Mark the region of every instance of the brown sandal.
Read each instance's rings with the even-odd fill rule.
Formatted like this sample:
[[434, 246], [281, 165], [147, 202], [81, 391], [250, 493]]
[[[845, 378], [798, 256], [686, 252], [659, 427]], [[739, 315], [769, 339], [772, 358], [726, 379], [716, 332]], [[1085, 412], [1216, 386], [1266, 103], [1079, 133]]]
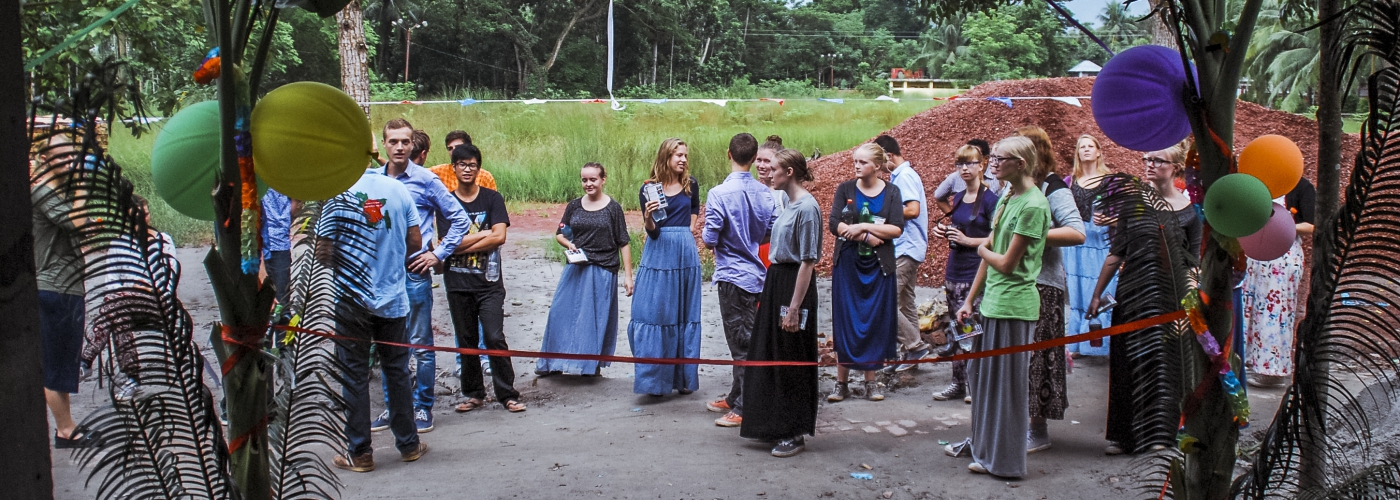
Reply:
[[480, 400], [475, 398], [471, 398], [466, 401], [458, 404], [455, 409], [456, 412], [461, 413], [469, 412], [484, 406], [483, 402]]
[[518, 401], [513, 400], [509, 400], [504, 403], [506, 409], [511, 412], [521, 412], [526, 411], [527, 407], [522, 403]]

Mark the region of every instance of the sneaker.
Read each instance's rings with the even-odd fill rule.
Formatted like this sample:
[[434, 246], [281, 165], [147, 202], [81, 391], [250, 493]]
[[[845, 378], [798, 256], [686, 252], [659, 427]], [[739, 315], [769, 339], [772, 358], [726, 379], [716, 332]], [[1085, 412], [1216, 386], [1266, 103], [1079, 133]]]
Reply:
[[867, 381], [864, 385], [867, 399], [871, 401], [881, 401], [885, 399], [885, 396], [881, 388], [881, 384], [876, 381]]
[[805, 440], [801, 435], [794, 438], [781, 440], [772, 450], [771, 453], [773, 456], [782, 458], [794, 456], [805, 450]]
[[940, 392], [933, 392], [932, 399], [936, 401], [945, 401], [957, 398], [965, 395], [965, 391], [963, 385], [955, 382], [949, 384], [949, 386]]
[[492, 372], [490, 362], [484, 359], [481, 364], [482, 370], [484, 376], [491, 376]]
[[727, 402], [727, 398], [722, 397], [714, 401], [707, 403], [707, 410], [711, 412], [724, 413], [729, 413], [732, 411], [732, 407]]
[[722, 427], [739, 427], [742, 422], [742, 417], [732, 411], [730, 411], [723, 416], [715, 420], [715, 425]]
[[429, 449], [428, 445], [424, 442], [420, 441], [416, 449], [410, 452], [401, 452], [401, 460], [404, 462], [412, 462], [417, 460], [427, 453]]
[[388, 410], [386, 409], [374, 420], [371, 423], [371, 432], [379, 432], [388, 429], [390, 425], [390, 415]]
[[838, 382], [835, 387], [832, 393], [827, 396], [826, 400], [829, 402], [840, 402], [850, 396], [849, 382]]
[[970, 395], [966, 395], [963, 399], [963, 402], [970, 405], [972, 402], [972, 398]]
[[333, 460], [333, 465], [337, 468], [361, 473], [373, 471], [375, 468], [372, 452], [367, 452], [358, 456], [349, 458], [342, 455], [337, 455]]
[[134, 379], [127, 378], [125, 382], [118, 388], [114, 391], [113, 396], [116, 401], [131, 403], [140, 387]]
[[971, 438], [966, 438], [965, 440], [955, 443], [950, 443], [944, 447], [945, 454], [951, 457], [957, 457], [970, 456], [971, 450]]
[[432, 413], [426, 409], [419, 409], [415, 411], [415, 423], [418, 434], [431, 432], [434, 428]]
[[975, 462], [970, 463], [968, 467], [969, 471], [974, 473], [981, 474], [989, 474], [989, 471], [983, 466], [979, 463], [974, 461]]
[[[926, 347], [924, 348], [906, 353], [904, 360], [907, 361], [915, 361], [924, 359], [930, 355], [932, 351]], [[895, 372], [902, 372], [917, 369], [920, 364], [914, 363], [905, 363], [895, 367]]]
[[1048, 436], [1035, 436], [1033, 432], [1028, 432], [1027, 439], [1027, 453], [1033, 453], [1051, 449], [1051, 442]]
[[1111, 442], [1105, 449], [1103, 454], [1112, 456], [1116, 455], [1121, 455], [1127, 452], [1120, 443], [1115, 442]]

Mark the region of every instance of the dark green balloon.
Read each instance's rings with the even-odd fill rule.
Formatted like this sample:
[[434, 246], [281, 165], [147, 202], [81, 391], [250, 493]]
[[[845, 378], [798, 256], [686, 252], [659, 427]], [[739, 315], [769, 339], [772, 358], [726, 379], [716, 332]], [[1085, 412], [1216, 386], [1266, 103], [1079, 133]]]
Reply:
[[1253, 234], [1265, 226], [1273, 213], [1273, 203], [1267, 186], [1257, 178], [1247, 174], [1235, 173], [1220, 178], [1209, 187], [1204, 200], [1204, 212], [1212, 230], [1226, 236], [1237, 238]]

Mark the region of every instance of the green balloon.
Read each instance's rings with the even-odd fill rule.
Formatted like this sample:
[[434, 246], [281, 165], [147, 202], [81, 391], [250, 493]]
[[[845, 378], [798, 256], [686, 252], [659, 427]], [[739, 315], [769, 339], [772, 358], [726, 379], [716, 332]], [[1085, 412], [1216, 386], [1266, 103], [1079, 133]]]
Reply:
[[1203, 209], [1213, 231], [1229, 237], [1238, 238], [1253, 234], [1265, 226], [1273, 213], [1273, 204], [1268, 187], [1257, 178], [1247, 174], [1235, 173], [1220, 178], [1210, 186], [1205, 196]]
[[[213, 203], [212, 192], [217, 183], [220, 166], [220, 136], [219, 107], [217, 101], [206, 101], [185, 107], [167, 121], [155, 140], [150, 161], [153, 182], [157, 193], [167, 204], [183, 215], [200, 220], [212, 221], [216, 219]], [[259, 194], [268, 188], [259, 180]]]

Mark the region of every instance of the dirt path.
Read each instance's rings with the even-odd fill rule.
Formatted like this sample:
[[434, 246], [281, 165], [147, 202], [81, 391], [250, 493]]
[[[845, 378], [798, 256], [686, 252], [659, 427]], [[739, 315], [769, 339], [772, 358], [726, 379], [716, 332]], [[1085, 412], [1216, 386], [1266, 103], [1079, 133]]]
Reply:
[[[439, 355], [436, 429], [422, 437], [433, 449], [422, 461], [399, 463], [388, 432], [374, 434], [379, 470], [366, 474], [341, 473], [343, 499], [434, 498], [1117, 498], [1137, 494], [1132, 458], [1102, 455], [1107, 369], [1104, 359], [1080, 359], [1068, 380], [1070, 404], [1065, 420], [1050, 423], [1054, 448], [1030, 456], [1028, 477], [1014, 482], [968, 473], [967, 460], [945, 457], [940, 442], [960, 440], [968, 434], [969, 406], [959, 401], [933, 402], [929, 395], [949, 381], [949, 368], [942, 363], [921, 369], [880, 403], [856, 399], [820, 407], [817, 437], [809, 439], [806, 453], [781, 460], [768, 455], [769, 445], [739, 439], [737, 430], [716, 427], [712, 422], [719, 414], [705, 411], [705, 402], [727, 392], [731, 371], [726, 367], [700, 367], [701, 389], [696, 394], [657, 399], [632, 394], [632, 365], [612, 365], [598, 378], [559, 377], [537, 378], [533, 373], [534, 359], [516, 358], [517, 386], [530, 409], [514, 415], [495, 405], [466, 414], [453, 414], [458, 384], [451, 374], [455, 356]], [[507, 282], [506, 329], [511, 348], [535, 350], [540, 346], [548, 309], [561, 266], [545, 259], [539, 242], [546, 241], [558, 219], [558, 213], [516, 215], [504, 267]], [[205, 249], [180, 249], [185, 272], [181, 296], [199, 326], [216, 319], [215, 305], [200, 263]], [[57, 499], [94, 498], [95, 487], [84, 489], [85, 473], [76, 469], [67, 453], [54, 454]], [[704, 287], [703, 357], [728, 358], [712, 285]], [[1250, 390], [1257, 430], [1265, 426], [1277, 405], [1280, 391]], [[439, 345], [454, 344], [444, 291], [435, 288], [434, 325]], [[74, 415], [85, 416], [106, 396], [89, 382], [75, 398]], [[631, 300], [621, 301], [618, 355], [631, 355], [625, 332]], [[818, 283], [823, 301], [818, 320], [830, 331], [830, 281], [822, 278]], [[822, 390], [829, 390], [835, 370], [825, 369]], [[871, 480], [853, 479], [852, 472], [870, 473]], [[920, 296], [931, 296], [935, 289], [919, 289]]]

